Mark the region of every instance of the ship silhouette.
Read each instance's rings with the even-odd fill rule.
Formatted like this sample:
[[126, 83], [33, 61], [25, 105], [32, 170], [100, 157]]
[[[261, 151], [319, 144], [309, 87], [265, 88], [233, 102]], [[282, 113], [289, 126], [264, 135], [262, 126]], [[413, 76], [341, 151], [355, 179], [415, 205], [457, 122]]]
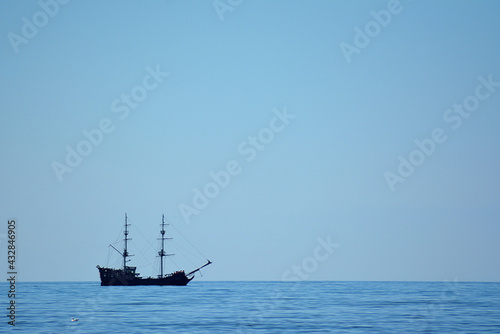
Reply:
[[163, 262], [164, 257], [171, 255], [166, 253], [164, 249], [164, 243], [167, 238], [165, 236], [165, 228], [164, 215], [162, 215], [161, 233], [161, 248], [158, 254], [160, 258], [160, 272], [157, 277], [141, 277], [139, 273], [136, 272], [136, 267], [130, 266], [127, 265], [127, 257], [132, 256], [127, 249], [128, 241], [132, 239], [128, 238], [129, 233], [128, 229], [127, 216], [125, 213], [124, 245], [124, 249], [122, 253], [112, 245], [109, 245], [123, 257], [123, 267], [119, 269], [97, 266], [99, 273], [101, 282], [101, 286], [128, 286], [151, 285], [166, 285], [185, 286], [193, 279], [196, 272], [212, 263], [208, 258], [207, 262], [203, 265], [193, 270], [186, 274], [184, 270], [177, 271], [172, 273], [164, 274]]

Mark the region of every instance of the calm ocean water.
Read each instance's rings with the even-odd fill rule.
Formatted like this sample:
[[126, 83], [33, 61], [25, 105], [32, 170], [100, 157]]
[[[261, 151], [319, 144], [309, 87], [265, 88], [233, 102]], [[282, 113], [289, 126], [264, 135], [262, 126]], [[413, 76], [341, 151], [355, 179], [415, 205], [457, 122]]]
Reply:
[[[424, 282], [193, 282], [184, 287], [102, 287], [95, 282], [18, 283], [16, 332], [37, 333], [274, 333], [500, 333], [500, 283]], [[4, 314], [0, 332], [7, 332], [11, 329]], [[71, 322], [71, 317], [79, 318], [79, 322]], [[3, 290], [7, 291], [7, 285], [2, 283]], [[8, 311], [2, 306], [5, 315]]]

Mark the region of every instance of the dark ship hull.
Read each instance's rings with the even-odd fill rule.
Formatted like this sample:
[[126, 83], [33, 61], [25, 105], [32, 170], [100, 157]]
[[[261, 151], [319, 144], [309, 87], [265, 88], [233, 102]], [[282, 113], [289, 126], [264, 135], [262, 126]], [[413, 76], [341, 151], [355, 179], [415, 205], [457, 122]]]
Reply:
[[132, 271], [128, 269], [132, 267], [127, 267], [127, 271], [124, 273], [123, 269], [104, 268], [98, 266], [101, 282], [101, 286], [132, 286], [153, 285], [164, 286], [168, 285], [179, 286], [186, 286], [194, 277], [187, 277], [183, 270], [161, 277], [156, 278], [150, 277], [145, 278], [135, 275], [135, 267]]

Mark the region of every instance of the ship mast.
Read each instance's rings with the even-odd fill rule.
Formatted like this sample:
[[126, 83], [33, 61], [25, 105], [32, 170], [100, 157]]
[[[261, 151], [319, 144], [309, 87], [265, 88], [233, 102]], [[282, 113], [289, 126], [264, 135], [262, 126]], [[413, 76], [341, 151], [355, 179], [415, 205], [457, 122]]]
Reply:
[[172, 254], [166, 254], [164, 248], [164, 241], [167, 239], [172, 239], [170, 238], [165, 238], [165, 231], [164, 227], [165, 225], [164, 220], [164, 216], [162, 213], [162, 222], [161, 227], [162, 227], [160, 232], [161, 234], [161, 238], [158, 240], [161, 240], [161, 249], [158, 253], [160, 257], [160, 276], [162, 279], [163, 275], [163, 257], [171, 255], [174, 255]]
[[126, 271], [126, 268], [127, 256], [129, 256], [129, 254], [127, 250], [127, 241], [132, 239], [128, 238], [128, 228], [129, 224], [127, 224], [127, 215], [125, 212], [125, 220], [124, 241], [125, 241], [124, 245], [123, 260], [123, 270]]

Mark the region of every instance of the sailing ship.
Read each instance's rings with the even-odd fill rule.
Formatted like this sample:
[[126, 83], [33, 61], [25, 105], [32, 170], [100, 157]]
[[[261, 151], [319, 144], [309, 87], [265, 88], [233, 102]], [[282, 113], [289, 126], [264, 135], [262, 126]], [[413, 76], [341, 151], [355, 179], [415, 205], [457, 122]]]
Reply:
[[167, 254], [164, 249], [164, 243], [167, 238], [165, 236], [165, 228], [164, 215], [162, 215], [161, 233], [161, 249], [158, 253], [160, 260], [160, 274], [156, 277], [141, 277], [139, 273], [136, 272], [136, 267], [130, 266], [127, 265], [127, 257], [132, 256], [128, 251], [127, 246], [129, 240], [131, 240], [128, 236], [129, 232], [128, 229], [127, 216], [125, 213], [124, 245], [124, 249], [122, 253], [112, 245], [109, 245], [123, 257], [123, 268], [119, 269], [97, 266], [100, 276], [101, 286], [127, 286], [150, 285], [166, 285], [185, 286], [194, 278], [194, 274], [213, 262], [207, 259], [207, 263], [198, 268], [193, 270], [186, 274], [184, 270], [177, 271], [172, 273], [164, 274], [163, 258], [173, 254]]

